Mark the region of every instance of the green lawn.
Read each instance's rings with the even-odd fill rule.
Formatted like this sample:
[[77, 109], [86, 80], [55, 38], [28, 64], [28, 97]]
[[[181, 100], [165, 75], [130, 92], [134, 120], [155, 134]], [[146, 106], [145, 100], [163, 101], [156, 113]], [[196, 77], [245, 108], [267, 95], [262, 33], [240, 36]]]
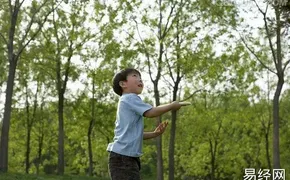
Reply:
[[62, 176], [50, 175], [33, 175], [19, 174], [3, 173], [5, 174], [0, 174], [0, 179], [3, 180], [110, 180], [106, 178], [89, 177], [87, 176], [80, 176], [66, 175]]

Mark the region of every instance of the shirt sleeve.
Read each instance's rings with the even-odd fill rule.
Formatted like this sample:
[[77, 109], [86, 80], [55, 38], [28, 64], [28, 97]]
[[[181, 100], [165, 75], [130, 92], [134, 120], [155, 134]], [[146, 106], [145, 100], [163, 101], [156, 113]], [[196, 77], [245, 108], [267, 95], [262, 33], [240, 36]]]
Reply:
[[141, 98], [137, 95], [132, 95], [128, 100], [128, 104], [133, 111], [142, 116], [143, 116], [144, 113], [148, 110], [152, 109], [152, 105], [148, 104], [149, 103], [144, 103]]

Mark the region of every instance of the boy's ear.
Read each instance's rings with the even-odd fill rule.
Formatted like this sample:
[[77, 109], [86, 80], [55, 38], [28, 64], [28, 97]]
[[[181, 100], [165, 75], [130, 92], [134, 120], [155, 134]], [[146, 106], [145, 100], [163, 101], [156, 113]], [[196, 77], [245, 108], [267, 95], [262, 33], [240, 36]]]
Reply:
[[119, 84], [121, 87], [124, 87], [125, 85], [124, 81], [120, 81]]

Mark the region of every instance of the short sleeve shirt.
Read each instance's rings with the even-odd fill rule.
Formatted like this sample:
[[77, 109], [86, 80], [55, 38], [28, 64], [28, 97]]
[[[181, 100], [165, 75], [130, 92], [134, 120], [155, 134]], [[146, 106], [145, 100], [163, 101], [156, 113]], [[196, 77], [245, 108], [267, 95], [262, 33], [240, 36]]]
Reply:
[[144, 128], [143, 117], [144, 112], [151, 109], [152, 107], [150, 104], [144, 103], [138, 95], [133, 93], [128, 94], [123, 94], [120, 98], [118, 103], [118, 107], [116, 117], [114, 134], [115, 134], [112, 144], [110, 142], [107, 148], [107, 151], [112, 151], [116, 153], [128, 156], [134, 157], [138, 157], [142, 155], [143, 132]]

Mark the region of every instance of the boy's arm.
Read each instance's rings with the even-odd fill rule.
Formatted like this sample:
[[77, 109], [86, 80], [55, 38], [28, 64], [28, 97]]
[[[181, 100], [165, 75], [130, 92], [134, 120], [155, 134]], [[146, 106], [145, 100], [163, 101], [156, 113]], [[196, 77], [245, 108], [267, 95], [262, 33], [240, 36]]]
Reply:
[[153, 108], [147, 111], [143, 114], [145, 117], [152, 118], [159, 116], [167, 112], [172, 110], [176, 110], [181, 109], [179, 108], [183, 105], [176, 101], [173, 102], [169, 104], [161, 105], [157, 107], [153, 107]]
[[165, 130], [168, 124], [168, 122], [162, 122], [164, 123], [160, 123], [156, 129], [155, 128], [154, 132], [143, 132], [143, 140], [145, 140], [149, 139], [154, 138], [162, 134], [163, 134], [163, 133]]

